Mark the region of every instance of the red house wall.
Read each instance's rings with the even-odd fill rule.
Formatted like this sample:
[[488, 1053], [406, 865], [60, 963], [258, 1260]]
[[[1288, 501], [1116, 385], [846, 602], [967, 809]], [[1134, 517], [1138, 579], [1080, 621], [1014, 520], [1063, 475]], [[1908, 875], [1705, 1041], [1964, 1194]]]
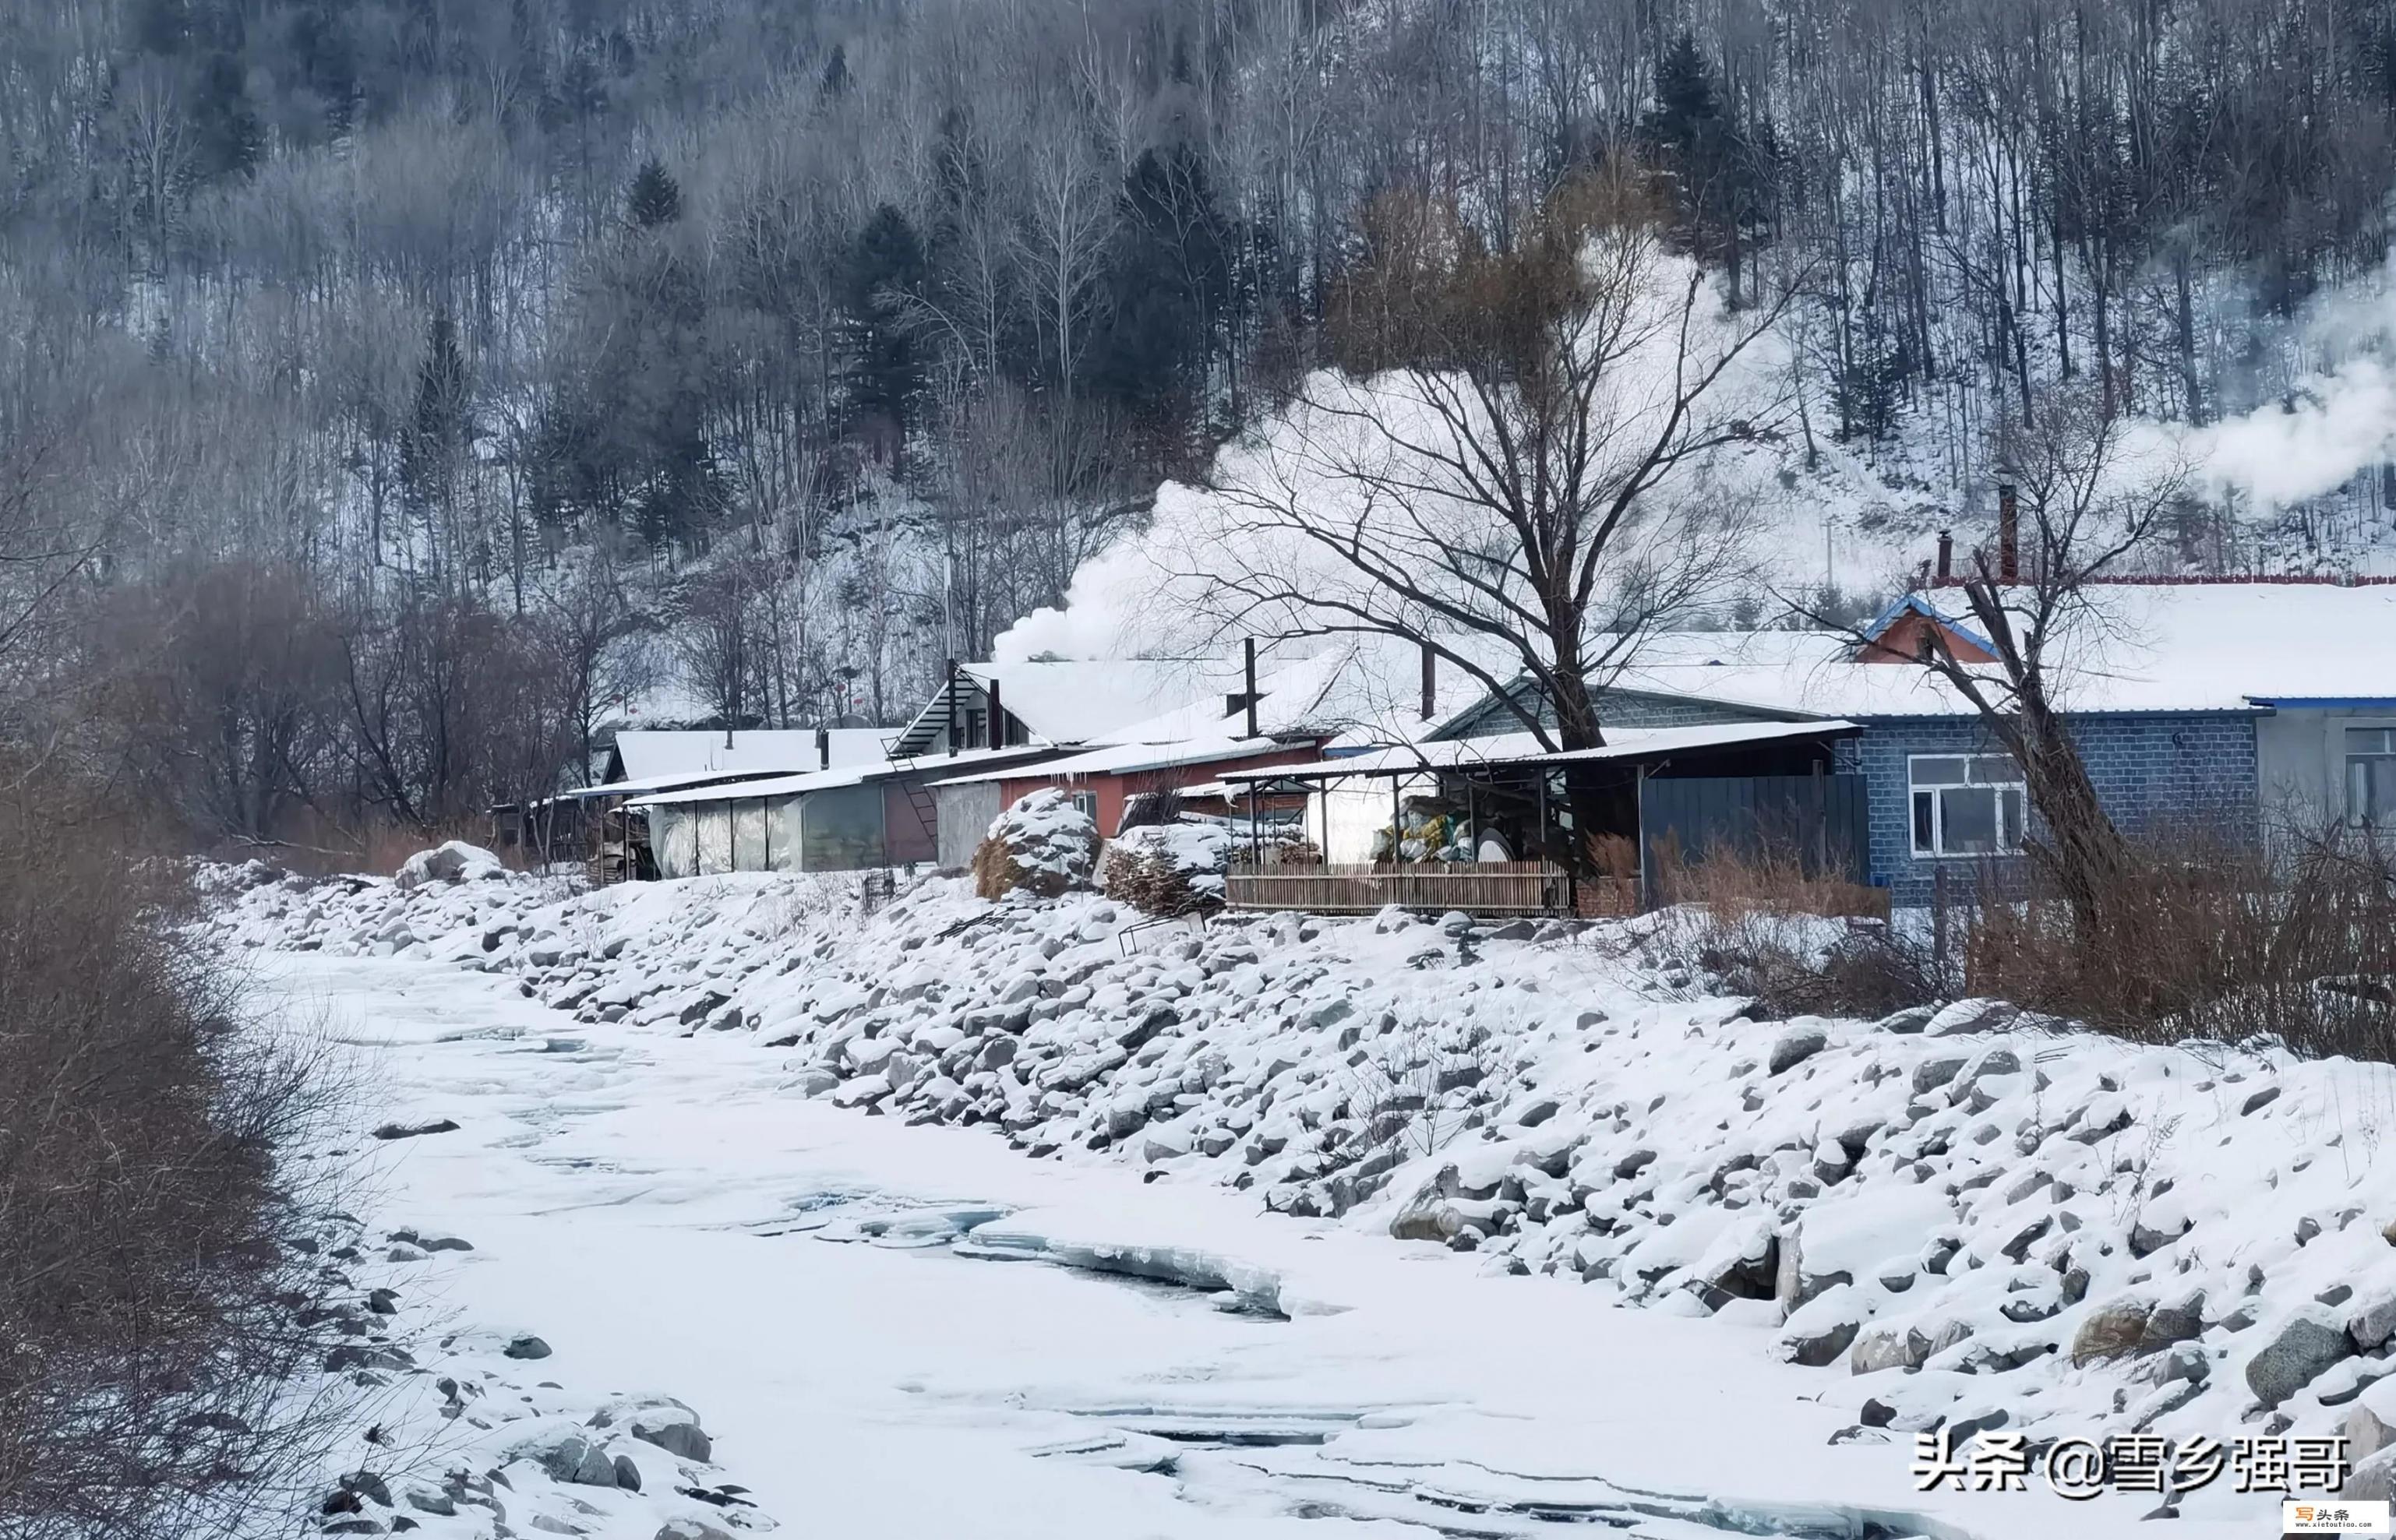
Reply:
[[1917, 613], [1906, 613], [1891, 623], [1877, 639], [1861, 649], [1857, 660], [1869, 663], [1910, 663], [1918, 661], [1930, 634], [1937, 633], [1958, 661], [1968, 664], [1995, 662], [1993, 656], [1950, 629]]
[[1097, 796], [1097, 821], [1102, 836], [1111, 838], [1118, 831], [1128, 803], [1138, 795], [1208, 783], [1231, 771], [1313, 762], [1321, 757], [1319, 745], [1310, 744], [1245, 756], [1128, 772], [1084, 775], [1045, 776], [1031, 772], [1001, 781], [1002, 806], [1010, 806], [1032, 790], [1053, 788], [1070, 792], [1090, 792]]

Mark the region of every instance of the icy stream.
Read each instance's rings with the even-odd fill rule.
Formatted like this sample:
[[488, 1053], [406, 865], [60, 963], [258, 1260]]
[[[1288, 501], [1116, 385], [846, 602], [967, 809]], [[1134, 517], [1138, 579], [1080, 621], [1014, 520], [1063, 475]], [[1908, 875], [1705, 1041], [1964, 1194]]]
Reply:
[[[1829, 1445], [1839, 1419], [1809, 1399], [1805, 1374], [1764, 1361], [1746, 1325], [1622, 1309], [1564, 1280], [1486, 1280], [1448, 1252], [1259, 1213], [1255, 1200], [1208, 1185], [1152, 1182], [1116, 1162], [1029, 1162], [982, 1130], [906, 1126], [799, 1095], [780, 1057], [739, 1038], [570, 1023], [497, 979], [423, 961], [260, 957], [260, 989], [357, 1049], [367, 1082], [360, 1127], [454, 1120], [457, 1130], [385, 1143], [373, 1225], [436, 1228], [473, 1245], [421, 1265], [445, 1313], [459, 1324], [536, 1333], [555, 1349], [541, 1372], [593, 1394], [662, 1390], [699, 1410], [723, 1466], [787, 1533], [847, 1536], [1516, 1536], [1584, 1529], [1652, 1540], [1769, 1534], [1855, 1540], [2119, 1534], [2131, 1510], [2026, 1495], [1914, 1494], [1903, 1444]], [[2241, 1533], [2189, 1522], [2177, 1533]]]

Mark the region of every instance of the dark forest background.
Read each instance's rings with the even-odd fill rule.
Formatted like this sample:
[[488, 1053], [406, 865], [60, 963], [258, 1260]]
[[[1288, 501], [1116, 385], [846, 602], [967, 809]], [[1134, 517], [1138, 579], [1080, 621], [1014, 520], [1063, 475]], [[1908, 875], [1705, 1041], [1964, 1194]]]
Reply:
[[[0, 33], [0, 668], [16, 676], [4, 725], [30, 760], [76, 759], [207, 838], [356, 840], [373, 824], [425, 829], [573, 777], [626, 699], [676, 697], [691, 721], [889, 722], [955, 657], [1060, 595], [1077, 564], [1322, 362], [1343, 279], [1368, 262], [1381, 200], [1435, 198], [1493, 246], [1540, 190], [1608, 158], [1633, 159], [1657, 185], [1674, 235], [1738, 299], [1802, 284], [1788, 318], [1802, 428], [1791, 468], [1844, 455], [1903, 498], [1959, 506], [1984, 496], [1994, 426], [2069, 381], [2117, 410], [2198, 423], [2269, 401], [2303, 369], [2289, 323], [2314, 299], [2384, 264], [2396, 71], [2395, 0], [4, 0]], [[2363, 477], [2330, 510], [2381, 516], [2387, 489]]]

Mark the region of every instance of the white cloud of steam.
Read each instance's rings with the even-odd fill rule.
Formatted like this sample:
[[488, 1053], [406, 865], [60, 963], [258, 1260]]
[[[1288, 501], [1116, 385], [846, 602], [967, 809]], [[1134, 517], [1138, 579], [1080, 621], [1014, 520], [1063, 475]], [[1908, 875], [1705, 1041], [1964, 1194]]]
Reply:
[[2316, 302], [2308, 312], [2296, 340], [2321, 365], [2296, 381], [2283, 397], [2243, 415], [2176, 433], [2178, 447], [2207, 491], [2239, 495], [2251, 506], [2241, 511], [2267, 514], [2335, 490], [2361, 472], [2396, 456], [2396, 258], [2371, 278]]
[[2269, 404], [2248, 414], [2183, 432], [2184, 452], [2211, 491], [2242, 494], [2257, 512], [2271, 512], [2337, 489], [2358, 473], [2396, 455], [2396, 375], [2376, 359], [2363, 358], [2305, 381], [2286, 401]]

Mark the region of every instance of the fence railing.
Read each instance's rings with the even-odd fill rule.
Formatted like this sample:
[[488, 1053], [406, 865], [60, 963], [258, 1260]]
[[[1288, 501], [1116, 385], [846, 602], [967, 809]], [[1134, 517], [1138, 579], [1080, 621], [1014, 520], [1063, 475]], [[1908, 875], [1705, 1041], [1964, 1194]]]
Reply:
[[1390, 904], [1487, 914], [1564, 914], [1572, 909], [1572, 886], [1563, 867], [1546, 861], [1517, 862], [1388, 864], [1361, 863], [1234, 864], [1227, 875], [1227, 902], [1232, 908], [1324, 912], [1373, 912]]

